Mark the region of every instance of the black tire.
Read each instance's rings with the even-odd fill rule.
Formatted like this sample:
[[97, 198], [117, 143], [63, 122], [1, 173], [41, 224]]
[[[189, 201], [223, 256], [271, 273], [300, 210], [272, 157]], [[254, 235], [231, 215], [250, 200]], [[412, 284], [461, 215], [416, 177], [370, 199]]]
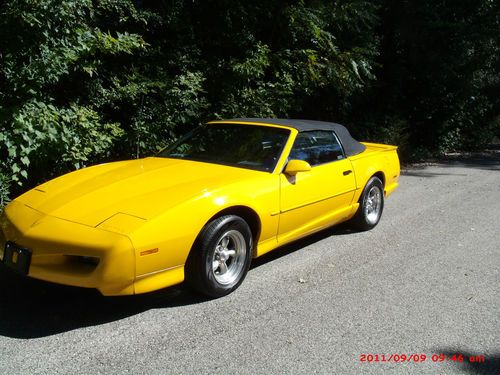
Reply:
[[233, 215], [225, 215], [211, 221], [202, 229], [188, 258], [186, 265], [186, 280], [190, 286], [199, 292], [208, 296], [218, 298], [226, 295], [237, 289], [244, 279], [250, 266], [253, 248], [252, 234], [248, 225], [241, 217]]
[[[357, 212], [352, 220], [353, 226], [359, 230], [364, 231], [370, 230], [377, 225], [381, 218], [384, 206], [384, 190], [382, 181], [376, 176], [370, 178], [364, 189], [359, 201], [360, 204]], [[374, 199], [374, 195], [378, 197]], [[374, 205], [375, 199], [377, 201]]]

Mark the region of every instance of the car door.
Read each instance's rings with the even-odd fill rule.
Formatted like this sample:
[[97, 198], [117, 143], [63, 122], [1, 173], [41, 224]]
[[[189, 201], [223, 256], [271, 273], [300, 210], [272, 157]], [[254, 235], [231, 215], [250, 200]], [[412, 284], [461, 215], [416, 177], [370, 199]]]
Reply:
[[280, 177], [280, 216], [278, 234], [278, 242], [283, 243], [339, 222], [350, 214], [352, 209], [352, 201], [355, 189], [355, 178], [350, 161], [346, 158], [338, 139], [333, 131], [307, 131], [298, 134], [289, 155], [288, 160], [298, 159], [307, 161], [312, 167], [310, 171], [297, 173], [294, 177], [282, 173]]

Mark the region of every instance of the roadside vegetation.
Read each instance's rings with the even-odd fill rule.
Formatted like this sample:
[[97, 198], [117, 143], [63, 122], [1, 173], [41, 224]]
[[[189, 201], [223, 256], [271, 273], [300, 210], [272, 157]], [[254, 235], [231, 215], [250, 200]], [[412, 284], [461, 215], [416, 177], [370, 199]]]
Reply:
[[346, 124], [356, 138], [399, 145], [401, 159], [408, 161], [454, 151], [481, 149], [499, 133], [500, 2], [489, 0], [328, 1], [226, 0], [154, 1], [120, 0], [5, 0], [0, 7], [0, 209], [10, 198], [43, 181], [65, 172], [104, 161], [150, 155], [193, 127], [207, 120], [236, 117], [278, 117], [326, 120]]

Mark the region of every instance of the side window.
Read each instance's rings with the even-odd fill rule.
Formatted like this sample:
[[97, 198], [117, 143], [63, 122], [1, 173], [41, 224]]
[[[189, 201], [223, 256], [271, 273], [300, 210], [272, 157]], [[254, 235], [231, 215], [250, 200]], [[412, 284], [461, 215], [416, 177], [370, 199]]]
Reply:
[[310, 131], [298, 133], [288, 159], [295, 159], [307, 161], [312, 166], [326, 163], [342, 159], [344, 158], [343, 150], [337, 138], [333, 132], [329, 131]]

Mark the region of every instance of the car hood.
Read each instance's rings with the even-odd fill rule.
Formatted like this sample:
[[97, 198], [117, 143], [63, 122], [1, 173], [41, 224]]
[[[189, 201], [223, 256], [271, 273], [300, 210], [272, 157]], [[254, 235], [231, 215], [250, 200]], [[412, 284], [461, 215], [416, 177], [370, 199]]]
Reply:
[[95, 227], [117, 213], [124, 213], [148, 220], [170, 208], [188, 200], [208, 196], [234, 182], [256, 177], [264, 172], [207, 163], [176, 159], [158, 158], [154, 157], [142, 159], [104, 164], [79, 170], [62, 176], [41, 185], [20, 196], [17, 200], [34, 209], [45, 214], [82, 224]]

